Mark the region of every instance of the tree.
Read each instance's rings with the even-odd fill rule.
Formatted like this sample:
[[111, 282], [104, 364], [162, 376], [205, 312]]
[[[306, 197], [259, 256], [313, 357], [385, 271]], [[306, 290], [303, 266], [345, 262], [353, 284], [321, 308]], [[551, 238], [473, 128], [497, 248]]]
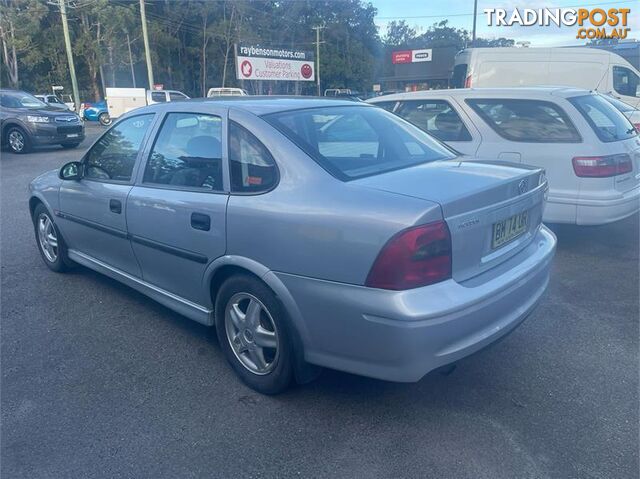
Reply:
[[[148, 0], [146, 11], [154, 75], [157, 82], [194, 96], [203, 95], [210, 86], [240, 86], [233, 72], [233, 44], [242, 43], [314, 51], [315, 33], [312, 27], [323, 26], [320, 63], [323, 87], [348, 87], [354, 89], [369, 89], [376, 73], [377, 61], [385, 52], [374, 21], [376, 9], [365, 0], [345, 0], [338, 2], [327, 0], [179, 0]], [[144, 50], [140, 41], [141, 29], [138, 4], [129, 0], [66, 0], [71, 40], [82, 99], [101, 99], [105, 85], [133, 86], [132, 76], [144, 76]], [[12, 86], [34, 91], [48, 90], [53, 83], [71, 89], [57, 2], [42, 0], [0, 0], [1, 79]], [[244, 86], [256, 92], [261, 89], [275, 93], [315, 93], [315, 83], [309, 82], [245, 82]], [[391, 45], [417, 38], [414, 30], [401, 21], [384, 38]]]
[[42, 59], [38, 50], [39, 44], [33, 40], [39, 27], [40, 20], [47, 10], [45, 6], [34, 0], [1, 0], [0, 5], [0, 41], [2, 45], [2, 66], [10, 85], [18, 89], [20, 78], [19, 71], [24, 65], [24, 59], [28, 57], [32, 62], [39, 63]]
[[386, 33], [382, 41], [388, 46], [393, 47], [397, 47], [412, 44], [416, 37], [416, 30], [408, 26], [405, 20], [399, 21], [392, 21], [388, 24]]

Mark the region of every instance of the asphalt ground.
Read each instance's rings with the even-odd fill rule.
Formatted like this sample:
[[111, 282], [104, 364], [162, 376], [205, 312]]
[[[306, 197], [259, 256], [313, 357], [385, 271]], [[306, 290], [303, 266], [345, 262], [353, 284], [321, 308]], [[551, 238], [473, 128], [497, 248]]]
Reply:
[[416, 384], [394, 384], [327, 370], [312, 384], [295, 387], [283, 395], [269, 398], [252, 392], [238, 381], [222, 356], [213, 329], [191, 322], [115, 281], [83, 268], [62, 276], [49, 271], [39, 257], [28, 212], [27, 185], [38, 174], [79, 158], [102, 128], [88, 124], [89, 138], [76, 151], [50, 147], [20, 157], [4, 151], [0, 159], [1, 189], [1, 311], [0, 334], [1, 399], [0, 471], [3, 478], [188, 478], [192, 477], [471, 478], [638, 478], [639, 217], [603, 227], [553, 227], [560, 241], [549, 287], [536, 312], [506, 340], [461, 362], [451, 376], [432, 373]]

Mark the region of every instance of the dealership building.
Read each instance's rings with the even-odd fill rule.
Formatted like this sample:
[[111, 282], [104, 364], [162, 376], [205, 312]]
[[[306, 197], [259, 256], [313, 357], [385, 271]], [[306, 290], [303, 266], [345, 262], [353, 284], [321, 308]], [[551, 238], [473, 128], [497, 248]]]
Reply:
[[442, 48], [416, 49], [400, 49], [392, 51], [387, 61], [391, 62], [393, 66], [393, 75], [380, 78], [381, 89], [385, 91], [393, 90], [404, 91], [411, 91], [449, 88], [454, 64], [454, 59], [458, 49], [454, 47], [440, 47]]

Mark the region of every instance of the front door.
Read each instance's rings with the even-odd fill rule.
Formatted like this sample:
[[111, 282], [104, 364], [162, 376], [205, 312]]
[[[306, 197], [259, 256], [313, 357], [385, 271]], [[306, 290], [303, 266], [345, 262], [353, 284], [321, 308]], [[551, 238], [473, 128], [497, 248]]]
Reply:
[[134, 167], [153, 118], [154, 114], [145, 114], [128, 118], [118, 123], [100, 138], [87, 153], [83, 160], [83, 178], [78, 181], [63, 181], [59, 194], [59, 224], [69, 248], [90, 256], [120, 270], [139, 277], [141, 273], [135, 258], [128, 238], [126, 214], [126, 199], [133, 185]]
[[203, 286], [203, 275], [208, 264], [226, 252], [226, 211], [229, 187], [225, 185], [223, 155], [226, 133], [224, 111], [208, 108], [208, 113], [166, 113], [154, 142], [145, 154], [146, 162], [138, 174], [138, 180], [127, 198], [127, 222], [133, 249], [141, 267], [144, 280], [162, 289], [204, 306], [211, 304], [208, 289]]

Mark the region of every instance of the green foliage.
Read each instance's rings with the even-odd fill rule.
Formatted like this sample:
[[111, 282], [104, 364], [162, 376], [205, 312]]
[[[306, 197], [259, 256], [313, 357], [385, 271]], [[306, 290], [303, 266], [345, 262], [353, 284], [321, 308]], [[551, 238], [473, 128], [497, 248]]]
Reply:
[[[386, 69], [390, 50], [400, 46], [421, 47], [455, 46], [461, 49], [469, 43], [468, 31], [450, 27], [446, 21], [435, 24], [420, 36], [403, 21], [390, 23], [385, 36], [381, 39], [374, 21], [376, 9], [364, 0], [178, 0], [146, 0], [146, 12], [155, 82], [194, 96], [202, 96], [210, 86], [241, 86], [236, 78], [232, 46], [239, 42], [266, 46], [287, 47], [315, 51], [315, 26], [321, 26], [321, 79], [323, 88], [345, 87], [362, 91], [369, 90], [376, 76]], [[66, 0], [76, 70], [83, 102], [104, 97], [103, 87], [112, 86], [133, 86], [133, 74], [138, 87], [148, 87], [138, 0]], [[61, 84], [69, 94], [71, 88], [58, 4], [59, 0], [0, 0], [0, 36], [9, 53], [6, 59], [0, 47], [0, 83], [36, 92], [50, 91], [51, 85]], [[252, 92], [295, 93], [315, 94], [317, 86], [310, 82], [246, 82], [243, 86]], [[477, 40], [482, 47], [512, 44], [511, 40]], [[14, 49], [17, 61], [11, 62]]]
[[[375, 8], [359, 0], [344, 0], [339, 2], [316, 0], [226, 0], [218, 1], [194, 0], [146, 0], [146, 9], [154, 72], [154, 81], [194, 96], [202, 95], [210, 86], [240, 86], [235, 74], [233, 44], [240, 42], [314, 50], [315, 32], [312, 27], [322, 25], [321, 69], [323, 86], [348, 86], [355, 89], [367, 89], [373, 81], [374, 65], [381, 44], [374, 21]], [[141, 30], [139, 2], [132, 0], [66, 0], [74, 58], [82, 100], [94, 100], [103, 96], [103, 86], [133, 86], [127, 36], [129, 36], [137, 86], [148, 87]], [[0, 0], [0, 24], [5, 32], [9, 32], [10, 21], [14, 26], [15, 40], [4, 34], [8, 46], [15, 44], [19, 77], [14, 83], [10, 77], [10, 61], [0, 61], [0, 80], [3, 85], [34, 91], [49, 91], [52, 84], [62, 84], [69, 93], [71, 88], [57, 0]], [[263, 91], [271, 90], [275, 93], [293, 93], [294, 86], [288, 82], [265, 82]], [[315, 93], [315, 84], [299, 84], [300, 92]], [[246, 82], [245, 88], [257, 90], [257, 82]]]

